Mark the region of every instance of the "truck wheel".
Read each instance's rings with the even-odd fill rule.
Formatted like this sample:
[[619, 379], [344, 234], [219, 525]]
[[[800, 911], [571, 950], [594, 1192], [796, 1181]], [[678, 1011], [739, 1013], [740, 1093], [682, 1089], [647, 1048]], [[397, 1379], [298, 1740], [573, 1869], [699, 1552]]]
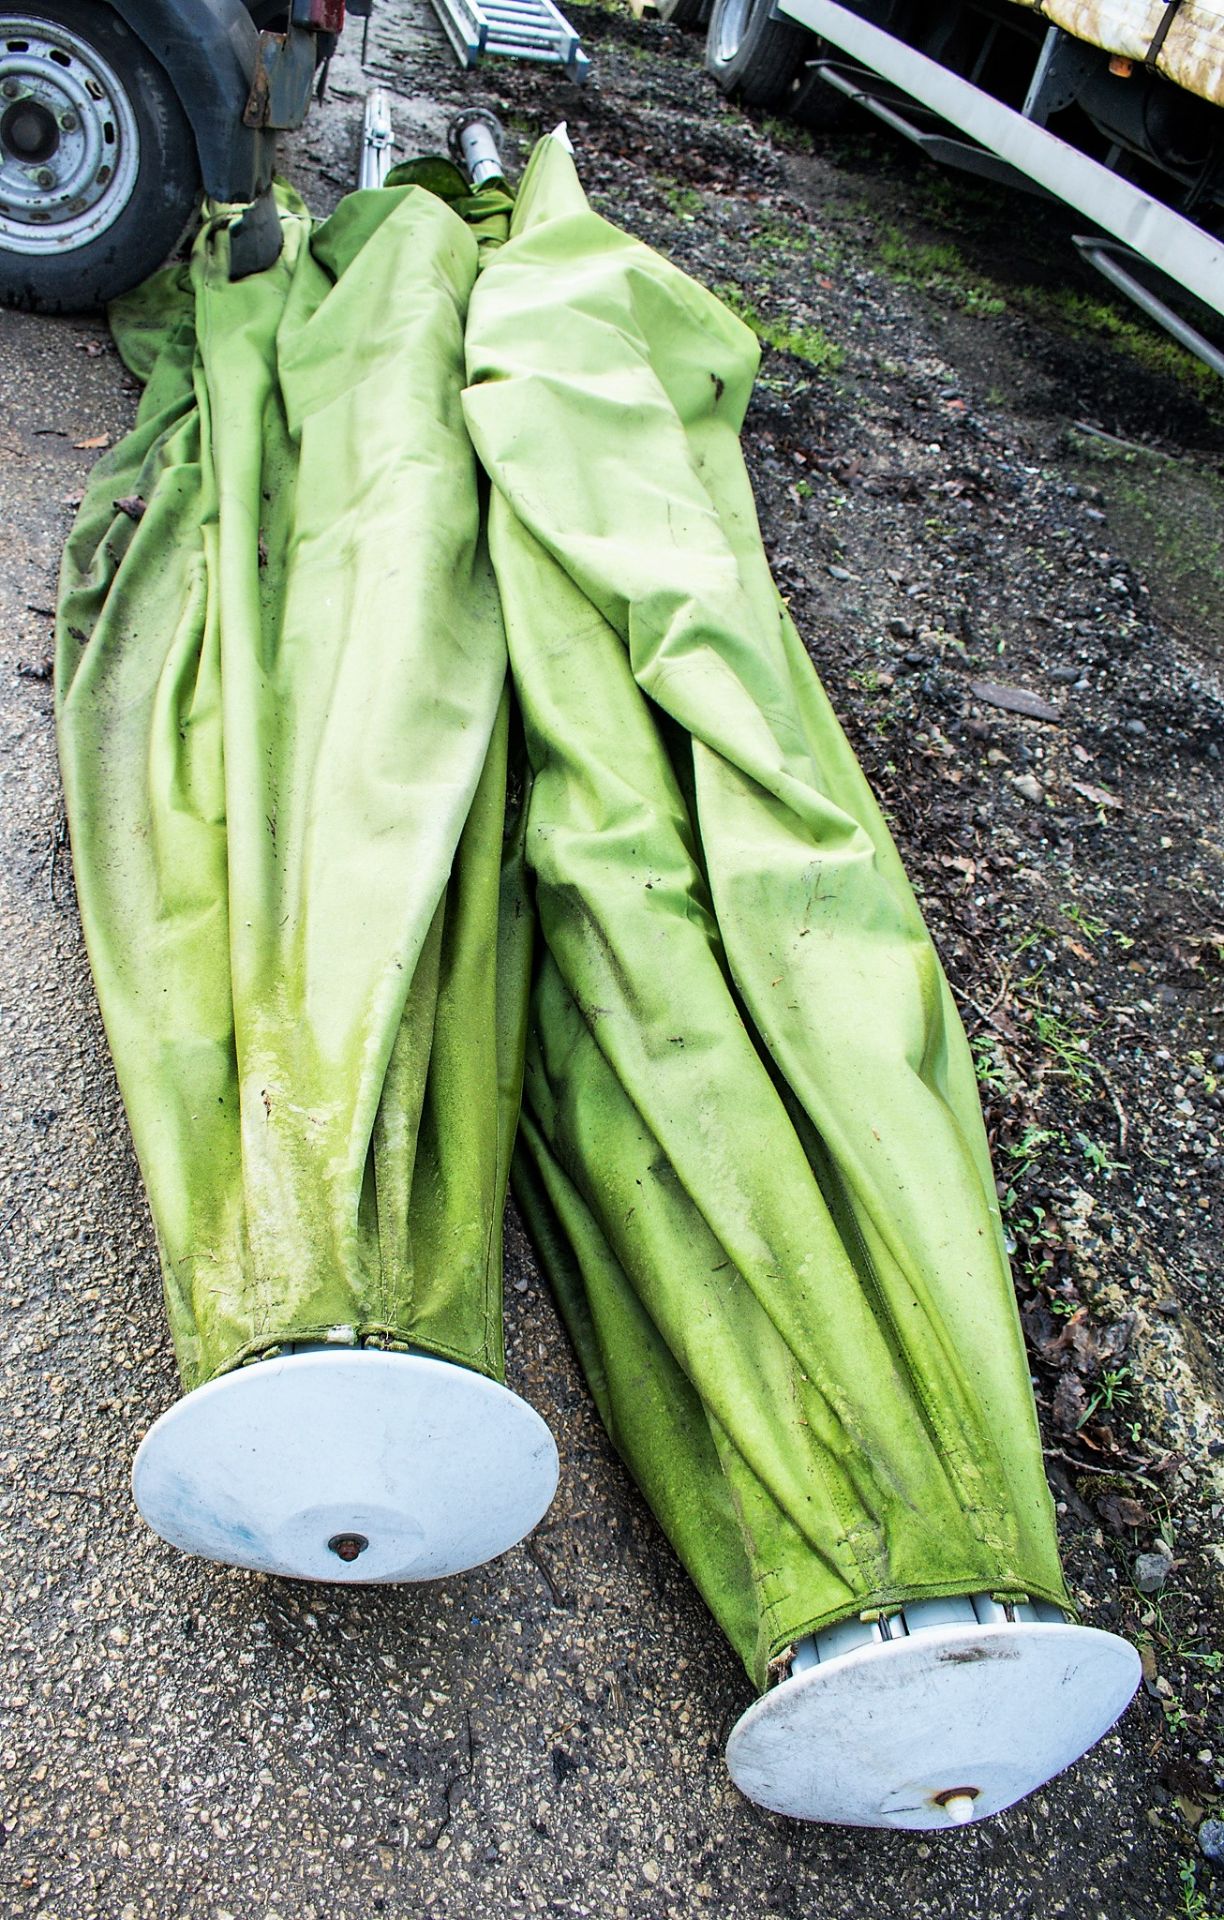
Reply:
[[714, 0], [706, 44], [705, 65], [722, 90], [749, 106], [774, 107], [785, 103], [808, 54], [811, 37], [805, 28], [791, 22], [770, 19], [771, 0]]
[[137, 284], [163, 262], [182, 232], [199, 194], [200, 176], [194, 141], [179, 100], [161, 66], [109, 8], [95, 0], [28, 0], [19, 9], [0, 0], [0, 303], [45, 311], [78, 311], [93, 308]]
[[660, 19], [678, 27], [696, 27], [704, 24], [708, 16], [709, 0], [658, 0], [657, 11]]

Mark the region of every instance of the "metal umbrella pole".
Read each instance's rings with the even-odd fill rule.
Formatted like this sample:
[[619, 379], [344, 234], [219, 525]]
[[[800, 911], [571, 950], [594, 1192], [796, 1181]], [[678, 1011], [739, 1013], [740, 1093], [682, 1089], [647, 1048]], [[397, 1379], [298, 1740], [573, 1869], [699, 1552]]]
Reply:
[[485, 109], [464, 110], [454, 117], [448, 127], [448, 148], [451, 158], [467, 176], [475, 191], [495, 180], [504, 180], [505, 174], [499, 146], [504, 133], [496, 117]]
[[386, 89], [380, 87], [371, 90], [367, 96], [364, 110], [359, 175], [359, 187], [363, 189], [380, 188], [384, 183], [390, 167], [394, 136], [390, 95]]

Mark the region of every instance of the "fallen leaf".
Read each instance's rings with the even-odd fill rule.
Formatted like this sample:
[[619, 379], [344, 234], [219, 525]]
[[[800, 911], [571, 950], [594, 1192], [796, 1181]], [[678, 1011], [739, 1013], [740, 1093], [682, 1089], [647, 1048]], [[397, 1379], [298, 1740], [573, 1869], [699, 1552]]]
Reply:
[[125, 515], [134, 521], [139, 521], [143, 516], [146, 510], [146, 502], [138, 496], [126, 496], [113, 501], [114, 510], [118, 513]]
[[1001, 1006], [993, 1009], [987, 1016], [988, 1024], [1004, 1038], [1017, 1044], [1021, 1038], [1020, 1030], [1005, 1008]]
[[1054, 1397], [1052, 1410], [1055, 1427], [1064, 1434], [1076, 1433], [1087, 1412], [1087, 1401], [1082, 1383], [1075, 1373], [1068, 1371], [1060, 1377]]
[[1100, 1512], [1112, 1531], [1122, 1535], [1128, 1528], [1141, 1528], [1149, 1523], [1149, 1514], [1138, 1500], [1124, 1495], [1108, 1494], [1098, 1502]]
[[1101, 787], [1086, 783], [1072, 781], [1068, 783], [1072, 791], [1089, 801], [1092, 805], [1121, 810], [1123, 804], [1121, 800]]
[[1062, 718], [1061, 709], [1028, 690], [985, 681], [970, 682], [970, 690], [974, 697], [1004, 711], [1050, 723], [1059, 723]]
[[77, 441], [72, 443], [76, 450], [94, 450], [108, 447], [111, 443], [111, 435], [104, 433]]

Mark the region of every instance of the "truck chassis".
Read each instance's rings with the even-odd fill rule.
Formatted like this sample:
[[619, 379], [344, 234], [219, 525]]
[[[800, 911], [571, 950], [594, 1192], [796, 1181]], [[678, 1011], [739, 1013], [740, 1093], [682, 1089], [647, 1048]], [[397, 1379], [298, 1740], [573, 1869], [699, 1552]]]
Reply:
[[1084, 257], [1216, 372], [1224, 376], [1224, 353], [1210, 336], [1224, 304], [1224, 105], [1181, 87], [1149, 65], [1080, 40], [1013, 0], [969, 0], [936, 6], [929, 0], [863, 0], [860, 10], [825, 0], [712, 0], [705, 63], [724, 90], [754, 105], [796, 105], [806, 118], [829, 122], [847, 100], [864, 107], [936, 159], [1058, 199], [1084, 215], [1094, 230], [1075, 239]]

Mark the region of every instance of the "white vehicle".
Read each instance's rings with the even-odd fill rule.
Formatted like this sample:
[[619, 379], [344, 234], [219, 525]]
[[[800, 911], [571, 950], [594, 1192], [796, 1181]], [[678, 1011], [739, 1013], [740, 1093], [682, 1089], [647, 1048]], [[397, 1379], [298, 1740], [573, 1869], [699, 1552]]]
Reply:
[[[1223, 376], [1224, 352], [1209, 336], [1224, 302], [1224, 0], [900, 0], [677, 0], [672, 0], [672, 19], [709, 19], [706, 65], [724, 91], [751, 106], [795, 107], [811, 123], [831, 123], [850, 101], [865, 107], [935, 158], [1047, 194], [1081, 212], [1095, 229], [1075, 241], [1088, 260]], [[1187, 314], [1182, 293], [1201, 303], [1208, 315]]]

